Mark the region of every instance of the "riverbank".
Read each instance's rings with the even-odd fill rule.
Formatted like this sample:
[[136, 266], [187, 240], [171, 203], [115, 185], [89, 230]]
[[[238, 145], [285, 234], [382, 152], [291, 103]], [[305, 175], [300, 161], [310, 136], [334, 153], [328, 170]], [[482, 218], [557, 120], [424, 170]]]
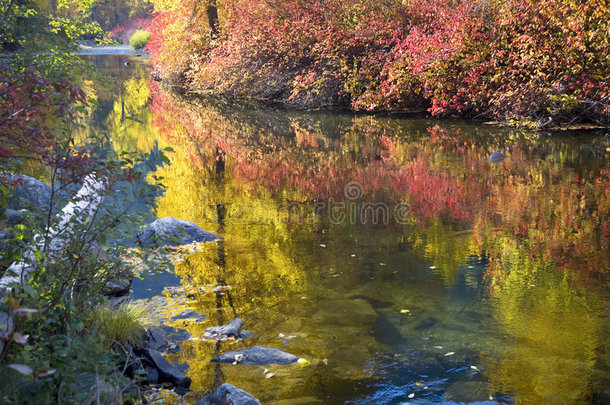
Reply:
[[[610, 42], [607, 23], [608, 6], [597, 0], [582, 6], [574, 2], [560, 3], [553, 0], [480, 4], [476, 1], [453, 2], [437, 0], [433, 2], [412, 1], [395, 4], [367, 4], [352, 7], [351, 3], [342, 1], [314, 6], [289, 2], [236, 2], [216, 16], [211, 29], [206, 13], [196, 13], [187, 6], [168, 11], [159, 6], [150, 28], [152, 37], [148, 45], [152, 61], [163, 76], [196, 92], [208, 91], [228, 97], [255, 99], [301, 109], [314, 110], [337, 108], [370, 112], [425, 111], [433, 116], [453, 116], [503, 125], [536, 129], [559, 129], [572, 126], [606, 128], [610, 125], [610, 82]], [[186, 27], [181, 24], [184, 19], [191, 21]]]

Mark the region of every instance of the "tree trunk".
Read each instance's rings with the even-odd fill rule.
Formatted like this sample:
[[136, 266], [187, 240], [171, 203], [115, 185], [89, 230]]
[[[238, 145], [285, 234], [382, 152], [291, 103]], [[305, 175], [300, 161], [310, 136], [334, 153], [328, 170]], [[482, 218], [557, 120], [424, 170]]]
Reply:
[[219, 35], [218, 26], [218, 13], [217, 4], [216, 0], [208, 0], [207, 4], [206, 9], [210, 30], [210, 36], [212, 40], [216, 39]]

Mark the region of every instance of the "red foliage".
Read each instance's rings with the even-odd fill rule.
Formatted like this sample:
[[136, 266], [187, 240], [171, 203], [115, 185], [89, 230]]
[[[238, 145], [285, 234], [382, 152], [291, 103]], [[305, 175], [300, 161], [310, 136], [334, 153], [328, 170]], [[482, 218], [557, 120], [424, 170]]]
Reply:
[[607, 124], [610, 103], [604, 101], [610, 91], [610, 46], [608, 18], [610, 10], [606, 1], [510, 0], [500, 3], [476, 0], [415, 0], [374, 2], [273, 0], [228, 0], [223, 3], [220, 38], [212, 41], [208, 37], [202, 2], [195, 0], [157, 14], [149, 28], [153, 35], [148, 47], [153, 61], [164, 72], [187, 80], [189, 85], [199, 90], [213, 90], [233, 97], [242, 96], [282, 102], [296, 107], [313, 108], [342, 105], [358, 110], [420, 110], [426, 106], [433, 115], [460, 115], [502, 120], [533, 120], [551, 117], [566, 119], [586, 110], [590, 120]]
[[61, 119], [72, 115], [74, 104], [85, 100], [85, 95], [82, 90], [66, 81], [51, 82], [41, 76], [33, 69], [28, 69], [21, 75], [0, 70], [0, 139], [3, 146], [0, 150], [0, 156], [5, 158], [17, 156], [50, 162], [60, 168], [71, 168], [86, 165], [88, 160], [88, 153], [71, 149], [65, 151], [58, 147], [54, 131]]

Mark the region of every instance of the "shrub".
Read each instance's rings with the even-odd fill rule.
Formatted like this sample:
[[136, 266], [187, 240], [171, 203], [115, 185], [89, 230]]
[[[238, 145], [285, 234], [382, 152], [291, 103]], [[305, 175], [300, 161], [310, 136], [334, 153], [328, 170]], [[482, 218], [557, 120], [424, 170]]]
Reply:
[[129, 40], [129, 43], [133, 48], [138, 49], [142, 49], [147, 43], [150, 37], [150, 36], [149, 32], [142, 30], [138, 30], [133, 33]]

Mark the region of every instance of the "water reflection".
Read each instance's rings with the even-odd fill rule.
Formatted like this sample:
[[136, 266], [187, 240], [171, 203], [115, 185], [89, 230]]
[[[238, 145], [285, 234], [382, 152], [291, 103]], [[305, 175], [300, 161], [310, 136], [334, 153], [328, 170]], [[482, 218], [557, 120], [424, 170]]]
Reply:
[[[159, 203], [158, 215], [189, 219], [224, 239], [190, 255], [176, 270], [182, 285], [166, 293], [169, 313], [180, 313], [186, 306], [209, 315], [205, 323], [173, 323], [192, 334], [175, 360], [187, 362], [195, 390], [207, 390], [228, 381], [252, 393], [264, 403], [383, 403], [468, 402], [488, 400], [522, 403], [602, 403], [608, 400], [607, 317], [610, 222], [610, 167], [606, 139], [599, 137], [561, 138], [472, 126], [464, 123], [316, 113], [308, 114], [181, 99], [148, 82], [143, 66], [134, 63], [107, 100], [98, 89], [101, 108], [95, 121], [122, 135], [114, 141], [126, 149], [147, 146], [155, 139], [173, 148], [172, 165], [160, 171], [168, 190]], [[281, 348], [311, 361], [311, 366], [270, 366], [276, 377], [265, 380], [263, 368], [208, 363], [216, 354], [257, 344]], [[200, 340], [207, 326], [223, 324], [239, 315], [256, 335], [245, 341], [214, 344]], [[361, 210], [364, 203], [409, 207], [399, 217], [372, 224], [377, 210]], [[501, 151], [509, 157], [494, 165], [488, 158], [493, 151]], [[352, 221], [351, 206], [366, 214]], [[356, 183], [360, 193], [350, 194], [345, 185]], [[141, 123], [126, 117], [136, 112]]]

